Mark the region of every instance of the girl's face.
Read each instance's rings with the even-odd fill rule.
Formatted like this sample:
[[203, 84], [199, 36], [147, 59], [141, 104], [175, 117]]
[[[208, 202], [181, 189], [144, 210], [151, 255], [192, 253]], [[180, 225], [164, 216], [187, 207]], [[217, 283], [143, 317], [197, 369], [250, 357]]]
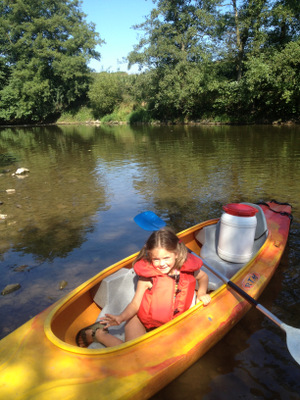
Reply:
[[162, 248], [154, 248], [150, 253], [150, 254], [152, 265], [164, 274], [168, 274], [173, 268], [175, 264], [177, 257], [177, 253], [175, 252], [170, 252]]

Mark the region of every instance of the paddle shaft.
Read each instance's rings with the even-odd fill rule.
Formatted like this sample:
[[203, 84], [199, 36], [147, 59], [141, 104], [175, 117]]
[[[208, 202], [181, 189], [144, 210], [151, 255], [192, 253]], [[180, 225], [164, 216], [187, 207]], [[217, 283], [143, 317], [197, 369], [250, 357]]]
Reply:
[[287, 345], [289, 352], [296, 362], [300, 365], [300, 348], [299, 333], [299, 329], [291, 327], [283, 322], [254, 299], [238, 286], [221, 273], [205, 262], [200, 256], [193, 252], [187, 247], [188, 251], [192, 254], [198, 258], [202, 260], [207, 269], [217, 276], [220, 279], [231, 288], [263, 314], [286, 333], [286, 337]]
[[198, 258], [201, 259], [204, 264], [209, 271], [210, 271], [230, 287], [247, 301], [254, 306], [267, 317], [270, 319], [277, 325], [282, 329], [285, 330], [283, 327], [283, 322], [270, 312], [253, 298], [233, 282], [220, 272], [216, 270], [205, 261], [198, 255], [187, 248], [189, 252]]

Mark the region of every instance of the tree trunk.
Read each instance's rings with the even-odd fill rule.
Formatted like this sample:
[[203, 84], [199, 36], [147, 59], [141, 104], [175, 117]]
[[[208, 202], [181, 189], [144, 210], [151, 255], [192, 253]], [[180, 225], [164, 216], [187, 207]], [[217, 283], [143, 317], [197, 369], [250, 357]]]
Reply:
[[237, 4], [236, 0], [232, 0], [233, 10], [234, 8], [234, 14], [235, 26], [236, 36], [237, 56], [237, 63], [236, 67], [237, 71], [237, 81], [239, 81], [242, 77], [242, 65], [244, 54], [244, 46], [241, 37], [241, 35], [239, 27], [239, 16], [238, 11]]

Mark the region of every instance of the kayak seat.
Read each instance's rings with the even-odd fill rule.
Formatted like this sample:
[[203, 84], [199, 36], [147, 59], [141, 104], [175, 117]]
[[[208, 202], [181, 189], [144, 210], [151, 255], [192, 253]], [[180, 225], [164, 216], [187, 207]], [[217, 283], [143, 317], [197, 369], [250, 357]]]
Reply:
[[[135, 293], [138, 278], [133, 269], [121, 268], [121, 269], [103, 279], [93, 299], [96, 304], [102, 309], [97, 319], [97, 321], [107, 314], [119, 315], [131, 301]], [[124, 329], [125, 323], [123, 323], [118, 326], [109, 327], [109, 332], [123, 341], [125, 338], [125, 333]], [[99, 343], [92, 343], [88, 348], [104, 348], [105, 346]]]
[[254, 239], [257, 240], [261, 238], [262, 237], [266, 237], [268, 232], [267, 223], [264, 213], [261, 207], [258, 205], [251, 203], [243, 202], [242, 204], [248, 205], [253, 207], [257, 209], [258, 211], [255, 215], [257, 220], [257, 224], [255, 232], [255, 236]]
[[[201, 258], [214, 268], [223, 274], [229, 279], [243, 267], [247, 263], [236, 263], [225, 261], [218, 256], [217, 250], [220, 227], [220, 220], [217, 224], [206, 226], [195, 234], [196, 240], [202, 245], [200, 253]], [[266, 220], [262, 209], [258, 205], [250, 203], [242, 203], [254, 207], [259, 211], [256, 213], [257, 223], [254, 240], [253, 249], [253, 254], [257, 253], [257, 252], [266, 240], [268, 233]], [[208, 290], [211, 291], [218, 289], [224, 282], [217, 277], [204, 266], [203, 269], [208, 275], [209, 279]]]

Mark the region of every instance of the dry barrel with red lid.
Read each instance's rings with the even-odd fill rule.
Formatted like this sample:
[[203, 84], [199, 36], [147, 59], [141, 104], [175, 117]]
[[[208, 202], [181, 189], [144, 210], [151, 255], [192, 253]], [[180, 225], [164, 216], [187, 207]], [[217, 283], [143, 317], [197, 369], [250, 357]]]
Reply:
[[226, 261], [237, 263], [245, 263], [249, 261], [252, 256], [255, 232], [257, 221], [255, 214], [259, 211], [255, 208], [246, 204], [236, 203], [232, 203], [223, 206], [224, 213], [222, 215], [220, 221], [220, 227], [217, 250], [220, 258]]
[[233, 203], [225, 205], [221, 208], [228, 214], [236, 216], [246, 217], [250, 217], [255, 216], [255, 215], [258, 211], [257, 209], [251, 206], [245, 204], [237, 203]]

